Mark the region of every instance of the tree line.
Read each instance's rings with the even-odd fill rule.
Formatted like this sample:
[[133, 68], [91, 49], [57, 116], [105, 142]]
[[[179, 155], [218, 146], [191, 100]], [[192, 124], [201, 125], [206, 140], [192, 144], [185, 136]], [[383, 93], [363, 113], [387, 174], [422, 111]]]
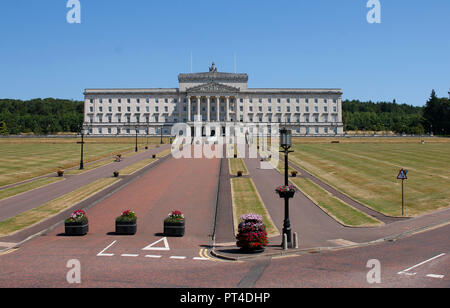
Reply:
[[[395, 100], [391, 102], [364, 102], [357, 100], [343, 100], [343, 120], [346, 131], [354, 130], [371, 131], [392, 131], [399, 134], [423, 134], [432, 132], [441, 135], [450, 135], [450, 100], [446, 98], [438, 98], [434, 90], [424, 107], [418, 107], [405, 104], [397, 104]], [[47, 98], [45, 99], [35, 99], [26, 101], [9, 99], [0, 99], [0, 135], [15, 135], [25, 133], [33, 133], [37, 135], [55, 134], [61, 132], [68, 133], [78, 132], [84, 116], [84, 103], [81, 101]]]
[[0, 99], [0, 134], [6, 134], [15, 135], [25, 133], [33, 133], [39, 135], [44, 135], [62, 132], [77, 132], [83, 121], [84, 114], [83, 113], [84, 106], [83, 102], [63, 99], [45, 98], [47, 99], [35, 99], [26, 101], [9, 99]]
[[395, 100], [392, 102], [362, 102], [358, 100], [349, 100], [343, 101], [343, 119], [345, 130], [349, 131], [353, 130], [374, 131], [392, 131], [398, 134], [428, 134], [432, 132], [438, 135], [446, 135], [450, 134], [450, 100], [446, 98], [438, 98], [433, 90], [430, 98], [424, 107], [420, 107], [403, 104], [397, 104]]

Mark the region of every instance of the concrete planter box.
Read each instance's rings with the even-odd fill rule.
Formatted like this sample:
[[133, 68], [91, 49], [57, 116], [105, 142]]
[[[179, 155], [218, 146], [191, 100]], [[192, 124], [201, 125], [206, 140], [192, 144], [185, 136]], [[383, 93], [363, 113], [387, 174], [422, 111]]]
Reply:
[[87, 234], [89, 230], [89, 228], [88, 223], [81, 224], [79, 223], [65, 223], [65, 235], [70, 236], [83, 236]]
[[115, 233], [119, 235], [135, 235], [137, 231], [137, 223], [136, 221], [132, 222], [117, 222], [116, 220], [115, 227]]
[[164, 235], [169, 236], [176, 237], [180, 237], [184, 236], [185, 232], [185, 220], [181, 222], [172, 222], [164, 221]]

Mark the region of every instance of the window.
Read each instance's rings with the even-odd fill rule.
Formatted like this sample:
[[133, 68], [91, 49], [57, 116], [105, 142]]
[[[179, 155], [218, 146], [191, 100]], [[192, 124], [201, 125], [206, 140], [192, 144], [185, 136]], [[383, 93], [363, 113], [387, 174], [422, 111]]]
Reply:
[[137, 112], [140, 112], [140, 107], [136, 107]]
[[306, 113], [307, 112], [309, 112], [309, 107], [307, 105], [305, 108]]
[[272, 107], [270, 106], [268, 106], [268, 112], [272, 112]]
[[269, 105], [272, 101], [272, 99], [269, 98], [268, 101]]
[[159, 112], [159, 107], [157, 106], [155, 106], [155, 112]]
[[337, 107], [335, 105], [333, 108], [333, 112], [337, 112]]
[[131, 107], [129, 105], [127, 108], [127, 112], [131, 112]]
[[108, 107], [108, 111], [111, 112], [112, 112], [112, 107]]
[[120, 104], [121, 103], [121, 99], [118, 99], [118, 103]]
[[290, 103], [290, 99], [288, 97], [287, 102], [288, 103]]
[[111, 128], [108, 128], [108, 134], [111, 134]]
[[277, 99], [277, 103], [281, 103], [281, 99]]
[[259, 102], [260, 103], [262, 103], [262, 99], [260, 97]]
[[109, 99], [109, 104], [113, 103], [112, 102], [112, 99]]
[[121, 112], [121, 107], [119, 105], [118, 110], [118, 112]]
[[130, 104], [131, 102], [131, 100], [129, 99], [127, 99], [127, 103]]
[[317, 126], [315, 129], [315, 133], [318, 134], [319, 132], [319, 128]]
[[328, 107], [326, 106], [324, 106], [324, 112], [328, 112]]
[[140, 99], [138, 97], [137, 101], [138, 105], [140, 103]]
[[300, 112], [300, 107], [298, 106], [296, 106], [296, 112]]
[[90, 112], [93, 112], [94, 111], [92, 106], [91, 108], [90, 106]]
[[148, 104], [150, 103], [150, 99], [148, 97], [146, 100], [147, 105]]
[[146, 112], [150, 112], [150, 110], [149, 106], [146, 106]]
[[287, 107], [287, 112], [290, 112], [290, 107]]

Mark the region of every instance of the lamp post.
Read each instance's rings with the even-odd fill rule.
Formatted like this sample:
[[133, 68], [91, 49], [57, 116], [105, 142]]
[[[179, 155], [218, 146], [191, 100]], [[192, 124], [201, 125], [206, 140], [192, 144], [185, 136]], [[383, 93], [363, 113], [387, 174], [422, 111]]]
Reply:
[[[284, 149], [280, 153], [284, 153], [285, 161], [285, 186], [289, 186], [288, 171], [288, 154], [294, 151], [289, 150], [292, 145], [292, 131], [287, 129], [285, 127], [280, 130], [280, 146]], [[292, 247], [292, 235], [289, 216], [289, 197], [285, 195], [285, 217], [283, 225], [283, 234], [287, 234], [287, 241], [288, 247]], [[284, 241], [284, 236], [282, 240]]]
[[136, 135], [135, 144], [135, 152], [138, 152], [138, 125], [136, 125], [135, 128]]
[[161, 144], [165, 143], [163, 141], [163, 130], [164, 126], [163, 124], [160, 128], [160, 135], [161, 141], [160, 139], [160, 144]]
[[81, 125], [80, 131], [81, 137], [81, 142], [77, 142], [80, 144], [81, 144], [81, 151], [80, 166], [80, 170], [83, 170], [84, 168], [84, 146], [85, 142], [84, 141], [85, 129], [84, 125]]

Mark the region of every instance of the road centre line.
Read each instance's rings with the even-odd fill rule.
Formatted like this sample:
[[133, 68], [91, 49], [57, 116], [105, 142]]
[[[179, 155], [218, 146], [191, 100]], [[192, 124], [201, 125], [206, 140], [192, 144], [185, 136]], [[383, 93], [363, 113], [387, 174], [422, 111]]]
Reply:
[[138, 254], [123, 254], [120, 256], [125, 257], [137, 257], [140, 255]]
[[425, 276], [432, 278], [443, 279], [444, 277], [444, 275], [437, 275], [433, 274], [429, 274]]
[[443, 253], [441, 254], [429, 259], [422, 262], [409, 268], [402, 271], [398, 272], [399, 275], [405, 274], [406, 275], [414, 275], [417, 273], [406, 273], [411, 270], [427, 263], [445, 255], [445, 253]]
[[162, 256], [160, 255], [147, 255], [144, 257], [149, 258], [162, 258]]
[[186, 259], [186, 256], [171, 256], [170, 259]]

